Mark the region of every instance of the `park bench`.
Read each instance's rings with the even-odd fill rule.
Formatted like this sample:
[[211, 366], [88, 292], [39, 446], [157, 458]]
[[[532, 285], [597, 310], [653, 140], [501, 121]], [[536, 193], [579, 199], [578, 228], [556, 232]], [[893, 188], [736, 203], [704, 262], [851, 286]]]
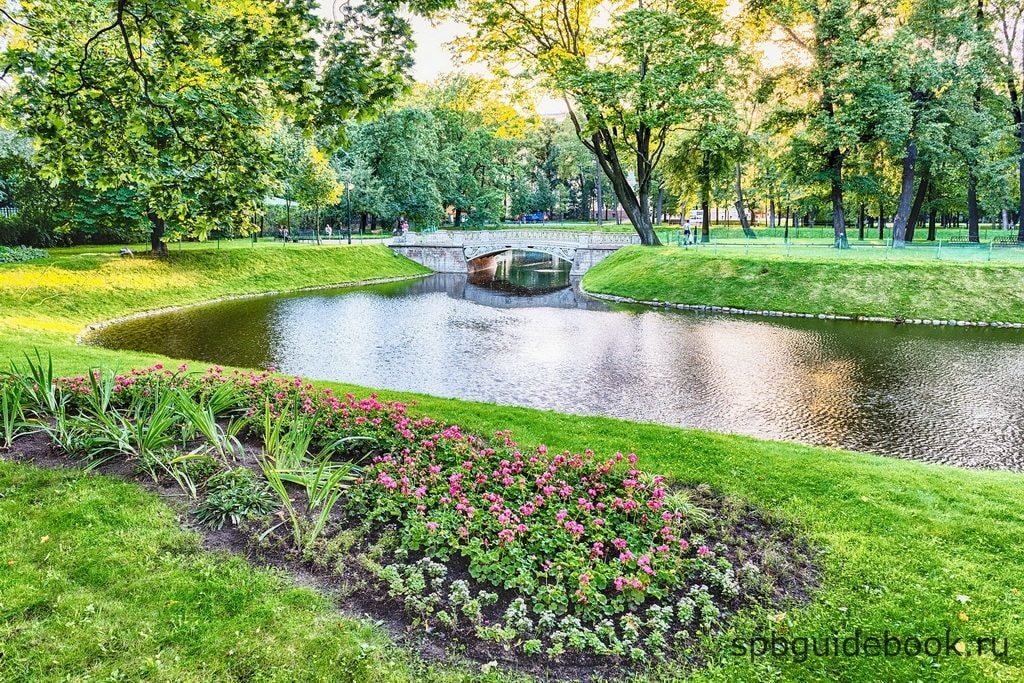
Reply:
[[1024, 242], [1019, 241], [1016, 237], [1012, 238], [997, 238], [992, 241], [992, 248], [1015, 248], [1017, 249], [1024, 248]]
[[954, 236], [942, 242], [942, 246], [952, 246], [956, 247], [973, 246], [979, 246], [979, 242], [971, 242], [967, 236]]

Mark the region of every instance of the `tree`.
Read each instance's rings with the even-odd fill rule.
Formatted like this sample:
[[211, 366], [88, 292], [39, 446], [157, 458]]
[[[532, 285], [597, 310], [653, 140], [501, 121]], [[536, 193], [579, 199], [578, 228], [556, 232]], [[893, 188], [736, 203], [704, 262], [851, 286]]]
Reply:
[[320, 225], [321, 211], [324, 207], [338, 202], [342, 195], [342, 186], [326, 155], [312, 143], [307, 143], [304, 147], [302, 156], [295, 170], [293, 185], [294, 196], [300, 204], [314, 209], [314, 226], [317, 242], [320, 242]]
[[1005, 85], [1008, 108], [1012, 117], [1017, 143], [1017, 176], [1018, 204], [1017, 210], [1018, 228], [1017, 241], [1024, 241], [1024, 6], [1018, 0], [992, 0], [988, 11], [993, 20], [998, 68], [997, 78]]
[[318, 83], [316, 123], [329, 134], [334, 147], [344, 143], [342, 136], [348, 121], [355, 117], [369, 118], [382, 114], [397, 98], [408, 90], [415, 46], [409, 20], [398, 13], [398, 4], [387, 0], [369, 0], [361, 3], [341, 3], [334, 8], [341, 16], [327, 24], [325, 37], [319, 55], [322, 66]]
[[45, 0], [20, 4], [14, 13], [3, 58], [15, 86], [6, 94], [17, 128], [36, 140], [39, 170], [54, 186], [71, 183], [86, 190], [75, 197], [76, 202], [102, 201], [106, 192], [123, 190], [133, 194], [136, 207], [125, 218], [144, 212], [154, 254], [165, 254], [167, 233], [200, 235], [239, 219], [264, 195], [268, 182], [267, 112], [277, 105], [302, 100], [312, 75], [311, 32], [316, 22], [308, 0], [253, 0], [243, 4], [228, 0], [210, 0], [200, 12], [176, 0]]
[[750, 0], [747, 5], [751, 19], [766, 27], [768, 37], [796, 48], [804, 59], [789, 62], [782, 68], [790, 73], [789, 82], [799, 83], [803, 90], [791, 106], [803, 114], [793, 122], [800, 127], [791, 138], [805, 158], [816, 157], [822, 162], [808, 167], [815, 170], [810, 180], [828, 183], [835, 246], [842, 247], [847, 243], [844, 201], [844, 162], [853, 147], [870, 136], [868, 128], [883, 119], [883, 101], [889, 94], [877, 91], [878, 80], [871, 66], [877, 62], [872, 56], [882, 16], [889, 10], [883, 3], [872, 1], [856, 3], [851, 0]]
[[[337, 165], [341, 170], [341, 178], [347, 183], [359, 173], [369, 172], [374, 179], [374, 184], [384, 188], [379, 217], [391, 221], [404, 217], [415, 225], [437, 225], [443, 214], [441, 194], [437, 182], [436, 154], [438, 147], [437, 124], [430, 112], [418, 107], [407, 107], [386, 113], [375, 121], [351, 124], [348, 131], [349, 145], [338, 153]], [[357, 197], [361, 189], [357, 184], [352, 194]]]
[[467, 215], [473, 223], [495, 223], [501, 219], [506, 181], [505, 168], [513, 156], [513, 142], [502, 134], [509, 115], [493, 100], [493, 84], [478, 78], [459, 75], [443, 79], [423, 95], [424, 104], [429, 108], [435, 122], [438, 136], [436, 175], [444, 206], [453, 210], [455, 226], [460, 226]]
[[594, 154], [643, 244], [659, 244], [652, 225], [650, 205], [653, 175], [663, 156], [670, 132], [698, 120], [704, 110], [723, 106], [717, 84], [722, 75], [722, 61], [731, 50], [722, 39], [722, 3], [716, 0], [656, 0], [607, 4], [591, 0], [470, 0], [466, 19], [474, 30], [471, 48], [507, 74], [511, 68], [523, 77], [535, 80], [564, 99], [579, 139]]

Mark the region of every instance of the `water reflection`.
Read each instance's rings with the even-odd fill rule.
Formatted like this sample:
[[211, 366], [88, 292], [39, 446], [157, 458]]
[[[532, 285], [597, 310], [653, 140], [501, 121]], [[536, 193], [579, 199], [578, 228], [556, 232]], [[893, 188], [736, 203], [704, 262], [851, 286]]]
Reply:
[[511, 250], [469, 261], [468, 282], [472, 285], [517, 296], [535, 296], [549, 294], [568, 288], [570, 284], [571, 263], [540, 252]]
[[891, 454], [935, 462], [1024, 470], [1024, 380], [1024, 337], [1012, 330], [895, 326], [818, 320], [740, 318], [612, 305], [590, 300], [571, 285], [527, 299], [463, 276], [434, 276], [419, 281], [233, 301], [132, 321], [103, 331], [97, 339], [105, 345], [241, 366], [276, 366], [287, 372], [378, 387], [695, 427]]

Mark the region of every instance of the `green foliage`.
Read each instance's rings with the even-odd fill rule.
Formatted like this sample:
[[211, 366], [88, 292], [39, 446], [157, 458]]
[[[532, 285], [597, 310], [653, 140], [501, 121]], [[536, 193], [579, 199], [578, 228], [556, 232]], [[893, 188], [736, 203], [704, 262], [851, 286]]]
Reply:
[[183, 453], [176, 450], [153, 451], [148, 450], [138, 457], [137, 469], [149, 475], [155, 482], [159, 482], [162, 476], [167, 476], [177, 483], [180, 489], [192, 499], [198, 498], [200, 486], [220, 468], [219, 462], [202, 452]]
[[249, 468], [239, 467], [214, 474], [206, 482], [205, 496], [199, 504], [196, 514], [200, 521], [213, 527], [219, 529], [229, 522], [237, 526], [248, 520], [258, 519], [272, 513], [276, 507], [276, 499], [270, 489]]
[[278, 3], [261, 0], [243, 6], [222, 0], [197, 12], [179, 3], [157, 0], [107, 5], [80, 0], [19, 5], [14, 39], [7, 42], [4, 54], [15, 84], [6, 97], [24, 132], [38, 143], [39, 174], [56, 186], [69, 184], [79, 190], [70, 197], [73, 228], [88, 225], [89, 215], [110, 209], [108, 192], [126, 190], [131, 198], [119, 217], [129, 223], [152, 225], [156, 246], [166, 229], [178, 234], [201, 235], [239, 219], [267, 191], [268, 151], [265, 131], [271, 109], [295, 98], [294, 87], [311, 77], [308, 33], [317, 23], [306, 3]]
[[237, 435], [248, 425], [244, 418], [230, 420], [223, 427], [217, 418], [234, 405], [235, 395], [230, 386], [220, 385], [207, 396], [196, 396], [182, 389], [177, 389], [174, 393], [175, 409], [184, 420], [184, 440], [188, 441], [198, 435], [204, 437], [221, 462], [227, 462], [241, 453], [242, 447]]
[[43, 250], [21, 246], [15, 247], [8, 247], [0, 245], [0, 264], [21, 262], [47, 258], [49, 254]]
[[9, 449], [13, 444], [14, 440], [28, 432], [31, 425], [26, 419], [23, 402], [24, 389], [22, 384], [0, 376], [0, 449]]
[[[316, 455], [311, 454], [314, 437], [317, 431], [317, 416], [300, 415], [297, 402], [275, 415], [268, 401], [264, 408], [263, 431], [264, 454], [258, 459], [260, 467], [273, 492], [277, 494], [291, 532], [292, 541], [300, 551], [305, 551], [314, 545], [323, 533], [334, 509], [342, 495], [355, 479], [359, 471], [357, 466], [350, 461], [336, 462], [332, 460], [333, 453], [345, 445], [369, 439], [359, 436], [338, 438]], [[304, 511], [297, 509], [290, 495], [288, 484], [298, 485], [304, 490], [306, 503]], [[265, 536], [276, 529], [278, 525], [267, 530]]]

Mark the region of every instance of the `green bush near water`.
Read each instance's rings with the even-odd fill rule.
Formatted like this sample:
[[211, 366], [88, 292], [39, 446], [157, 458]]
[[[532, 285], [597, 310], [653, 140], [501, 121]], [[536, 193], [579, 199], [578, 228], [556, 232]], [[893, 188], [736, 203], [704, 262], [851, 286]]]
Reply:
[[0, 245], [0, 264], [9, 263], [15, 263], [47, 258], [48, 254], [45, 250], [23, 246], [11, 247]]

